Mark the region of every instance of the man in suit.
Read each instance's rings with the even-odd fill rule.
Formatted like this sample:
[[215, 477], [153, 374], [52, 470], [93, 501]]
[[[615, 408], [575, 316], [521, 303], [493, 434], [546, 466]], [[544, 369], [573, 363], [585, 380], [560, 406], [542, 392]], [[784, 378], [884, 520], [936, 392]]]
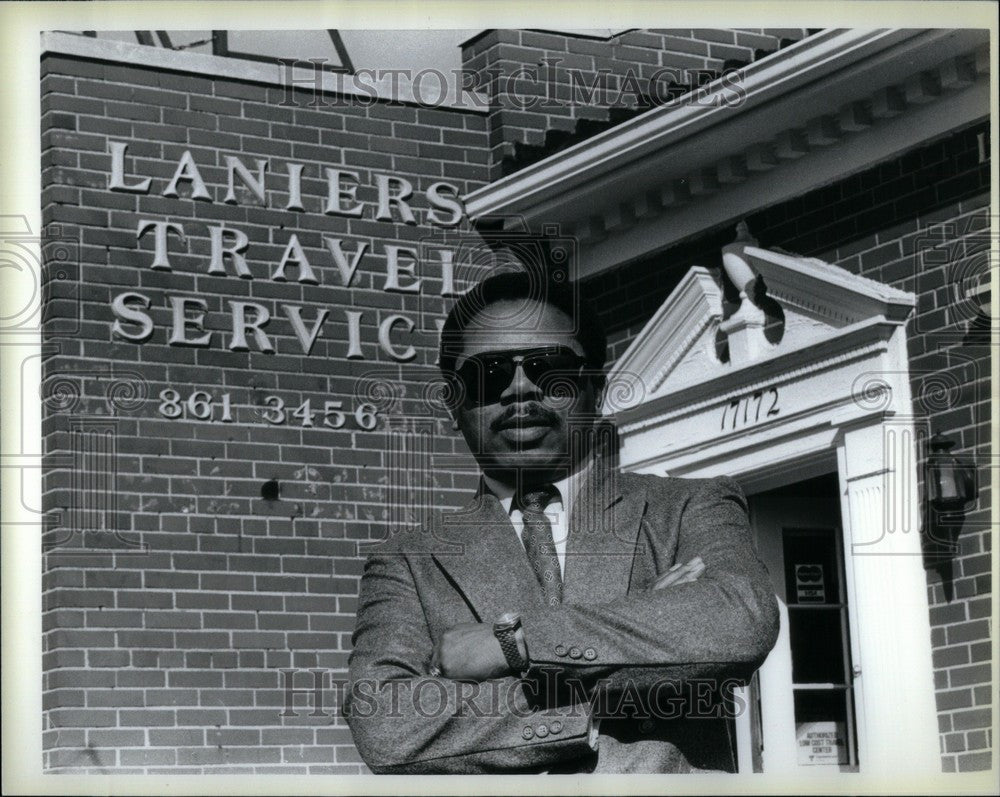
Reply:
[[479, 492], [464, 509], [443, 515], [427, 528], [400, 531], [369, 555], [363, 574], [345, 709], [357, 748], [375, 773], [519, 773], [736, 771], [733, 714], [732, 685], [748, 678], [771, 650], [777, 635], [777, 607], [767, 571], [755, 553], [743, 494], [732, 478], [676, 479], [617, 472], [610, 447], [600, 442], [606, 339], [596, 314], [573, 289], [521, 272], [497, 275], [481, 282], [456, 302], [442, 329], [439, 365], [451, 389], [451, 413], [483, 472]]

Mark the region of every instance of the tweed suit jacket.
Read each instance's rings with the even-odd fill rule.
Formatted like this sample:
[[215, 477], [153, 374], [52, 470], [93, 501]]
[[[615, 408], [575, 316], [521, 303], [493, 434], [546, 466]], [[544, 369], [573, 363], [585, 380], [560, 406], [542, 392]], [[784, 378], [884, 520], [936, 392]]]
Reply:
[[[774, 645], [778, 628], [777, 606], [769, 576], [754, 547], [743, 493], [732, 478], [688, 479], [622, 473], [608, 468], [581, 487], [571, 507], [562, 606], [547, 607], [525, 552], [500, 501], [483, 488], [463, 510], [443, 515], [427, 528], [400, 531], [369, 553], [363, 574], [344, 711], [362, 758], [374, 773], [526, 773], [735, 771], [735, 743], [729, 718], [740, 706], [722, 698], [724, 684], [749, 677]], [[446, 629], [458, 623], [492, 622], [506, 610], [520, 612], [531, 666], [527, 673], [472, 684], [428, 675], [434, 645]], [[700, 555], [707, 568], [696, 582], [650, 590], [657, 575]]]

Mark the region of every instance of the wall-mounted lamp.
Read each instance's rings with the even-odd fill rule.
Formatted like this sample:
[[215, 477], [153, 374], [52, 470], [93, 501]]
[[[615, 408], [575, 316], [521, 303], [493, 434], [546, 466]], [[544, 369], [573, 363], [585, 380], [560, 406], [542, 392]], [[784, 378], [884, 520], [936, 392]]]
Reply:
[[931, 505], [938, 511], [959, 511], [965, 509], [966, 505], [977, 500], [978, 494], [977, 475], [975, 465], [958, 460], [950, 451], [956, 442], [940, 432], [932, 436], [929, 442], [931, 451], [927, 459], [925, 474], [927, 494]]

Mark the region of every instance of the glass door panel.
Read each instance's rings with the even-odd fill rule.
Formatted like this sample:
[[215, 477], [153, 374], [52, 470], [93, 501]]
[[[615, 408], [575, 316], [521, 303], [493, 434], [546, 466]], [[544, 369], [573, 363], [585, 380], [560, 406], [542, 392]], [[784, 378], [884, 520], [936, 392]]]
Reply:
[[761, 556], [769, 570], [778, 600], [782, 625], [777, 644], [746, 691], [747, 715], [740, 728], [741, 769], [768, 772], [798, 773], [858, 770], [858, 763], [850, 633], [843, 561], [837, 473], [831, 474], [750, 496], [751, 518]]

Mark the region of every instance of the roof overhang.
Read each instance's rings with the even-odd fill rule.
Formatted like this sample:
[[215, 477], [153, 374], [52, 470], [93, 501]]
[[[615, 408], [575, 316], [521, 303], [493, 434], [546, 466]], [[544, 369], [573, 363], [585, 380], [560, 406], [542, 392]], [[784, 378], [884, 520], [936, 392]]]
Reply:
[[576, 277], [586, 277], [666, 248], [678, 242], [866, 168], [931, 139], [989, 115], [989, 32], [984, 29], [933, 30], [919, 29], [826, 29], [747, 66], [735, 77], [731, 73], [667, 106], [659, 107], [467, 195], [467, 214], [478, 222], [492, 216], [520, 229], [556, 225], [561, 233], [577, 237], [581, 259]]

